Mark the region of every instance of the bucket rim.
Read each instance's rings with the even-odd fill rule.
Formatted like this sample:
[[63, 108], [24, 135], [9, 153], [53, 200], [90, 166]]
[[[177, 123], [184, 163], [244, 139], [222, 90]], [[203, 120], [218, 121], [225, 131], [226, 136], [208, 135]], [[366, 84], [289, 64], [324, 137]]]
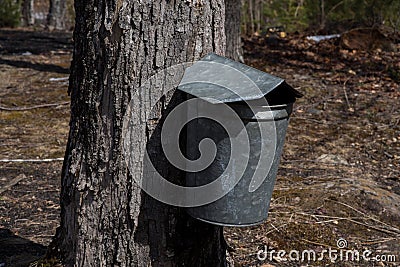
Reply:
[[265, 105], [245, 105], [243, 102], [238, 105], [233, 105], [231, 106], [239, 116], [242, 120], [249, 121], [276, 121], [289, 118], [292, 112], [293, 107], [293, 103], [289, 103], [269, 106]]
[[239, 102], [229, 103], [230, 105], [235, 106], [242, 106], [246, 105], [252, 107], [262, 108], [277, 109], [283, 109], [290, 106], [293, 106], [294, 102], [284, 103], [286, 104], [269, 105], [259, 105], [255, 104], [253, 105], [249, 105], [248, 102], [242, 101], [244, 102]]

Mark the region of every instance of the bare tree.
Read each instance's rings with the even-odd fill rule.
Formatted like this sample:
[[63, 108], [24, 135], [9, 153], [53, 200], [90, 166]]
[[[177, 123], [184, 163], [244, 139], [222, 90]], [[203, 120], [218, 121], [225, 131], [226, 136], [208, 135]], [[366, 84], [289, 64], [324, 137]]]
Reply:
[[263, 15], [264, 1], [262, 0], [242, 0], [242, 1], [244, 5], [244, 9], [243, 20], [245, 28], [245, 34], [248, 35], [254, 34], [256, 32], [260, 32], [264, 17]]
[[29, 26], [34, 25], [35, 21], [34, 14], [34, 0], [24, 0], [22, 3], [22, 25], [25, 26]]
[[325, 0], [319, 0], [320, 12], [320, 22], [319, 24], [320, 30], [324, 29], [326, 25], [326, 21], [325, 6]]
[[[61, 210], [61, 223], [51, 247], [53, 252], [58, 254], [66, 266], [225, 266], [226, 245], [222, 233], [222, 227], [206, 224], [191, 218], [180, 208], [166, 205], [144, 194], [131, 177], [139, 174], [145, 179], [145, 166], [136, 173], [129, 173], [122, 152], [122, 126], [125, 112], [131, 99], [135, 104], [138, 116], [147, 100], [136, 96], [131, 89], [140, 86], [156, 71], [184, 62], [196, 60], [213, 51], [219, 54], [225, 54], [224, 4], [222, 0], [201, 1], [197, 0], [174, 1], [164, 0], [125, 0], [115, 1], [75, 0], [76, 17], [74, 53], [70, 78], [71, 110], [70, 131], [62, 175]], [[159, 116], [150, 122], [145, 122], [144, 138], [138, 137], [134, 142], [145, 143], [158, 170], [162, 173], [177, 180], [182, 180], [183, 173], [173, 168], [165, 159], [157, 141], [159, 136], [159, 123], [168, 111], [181, 101], [179, 94], [174, 94], [159, 105], [155, 112]], [[139, 145], [134, 152], [136, 156], [144, 152]]]
[[47, 20], [47, 24], [50, 29], [63, 30], [65, 29], [66, 25], [66, 20], [67, 0], [50, 0], [50, 6], [48, 15]]
[[241, 37], [241, 13], [242, 5], [241, 0], [225, 0], [225, 8], [226, 18], [225, 22], [226, 44], [226, 56], [235, 60], [239, 60], [243, 62], [243, 55]]

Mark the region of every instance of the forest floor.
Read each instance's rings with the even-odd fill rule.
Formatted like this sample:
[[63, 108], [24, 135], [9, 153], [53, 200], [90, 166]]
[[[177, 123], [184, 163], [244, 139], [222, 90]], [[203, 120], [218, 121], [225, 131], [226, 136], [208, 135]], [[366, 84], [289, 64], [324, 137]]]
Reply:
[[[316, 43], [298, 35], [284, 38], [271, 38], [255, 37], [245, 41], [245, 59], [247, 64], [282, 78], [305, 95], [296, 102], [291, 119], [268, 219], [264, 224], [252, 227], [224, 229], [230, 253], [237, 266], [400, 266], [400, 53], [379, 48], [369, 51], [343, 49], [337, 39]], [[38, 32], [23, 30], [0, 30], [0, 266], [24, 266], [43, 255], [59, 222], [59, 206], [58, 201], [62, 162], [68, 134], [69, 111], [67, 89], [72, 47], [70, 34]], [[316, 252], [316, 259], [309, 261], [301, 256], [305, 250]], [[360, 257], [359, 261], [351, 260], [350, 254], [358, 252], [367, 258]], [[4, 159], [24, 159], [29, 161], [7, 163]], [[48, 162], [33, 162], [38, 159], [54, 159]], [[279, 258], [278, 250], [287, 254]], [[394, 44], [396, 50], [400, 51], [399, 44]]]

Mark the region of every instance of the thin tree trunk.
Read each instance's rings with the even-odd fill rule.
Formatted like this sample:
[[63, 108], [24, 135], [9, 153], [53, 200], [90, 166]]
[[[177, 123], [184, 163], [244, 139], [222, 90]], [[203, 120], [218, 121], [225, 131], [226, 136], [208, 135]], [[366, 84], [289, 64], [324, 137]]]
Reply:
[[22, 10], [22, 25], [25, 26], [29, 26], [34, 25], [35, 21], [34, 16], [34, 0], [25, 0], [23, 1]]
[[[156, 71], [184, 62], [196, 60], [212, 51], [223, 55], [225, 51], [224, 13], [224, 2], [220, 0], [201, 1], [197, 0], [176, 1], [126, 0], [113, 1], [95, 0], [75, 0], [76, 17], [74, 54], [70, 79], [71, 109], [70, 131], [62, 175], [61, 206], [61, 225], [51, 246], [67, 266], [225, 266], [225, 244], [221, 227], [206, 224], [188, 217], [183, 209], [166, 205], [144, 194], [131, 177], [146, 174], [146, 166], [134, 173], [128, 171], [122, 155], [122, 122], [130, 100], [134, 101], [136, 114], [141, 114], [146, 100], [137, 97], [131, 89], [141, 85]], [[168, 176], [181, 181], [184, 174], [170, 166], [163, 156], [159, 142], [159, 125], [152, 126], [144, 121], [144, 126], [134, 143], [145, 143], [159, 170]], [[172, 99], [168, 97], [165, 104], [169, 110], [182, 100], [175, 93]], [[155, 112], [160, 119], [168, 111], [160, 104]], [[134, 155], [143, 155], [143, 146], [138, 145]]]
[[65, 0], [50, 0], [50, 5], [49, 12], [47, 20], [47, 25], [50, 29], [63, 30], [65, 29], [66, 25], [66, 17], [67, 1]]
[[246, 0], [241, 0], [242, 11], [241, 9], [242, 15], [241, 20], [243, 27], [243, 31], [242, 33], [247, 36], [248, 34], [249, 15], [248, 9], [248, 1]]
[[250, 27], [250, 33], [253, 34], [255, 33], [255, 29], [254, 16], [254, 1], [256, 0], [249, 0], [249, 11]]
[[226, 18], [225, 22], [226, 44], [226, 56], [235, 60], [239, 60], [243, 62], [243, 54], [241, 36], [241, 0], [225, 0], [225, 8]]
[[254, 8], [255, 16], [255, 22], [256, 26], [255, 28], [258, 33], [260, 33], [261, 29], [261, 18], [262, 8], [262, 4], [261, 0], [256, 0], [255, 5], [255, 10]]
[[322, 30], [325, 28], [326, 21], [325, 8], [325, 0], [321, 0], [319, 1], [320, 5], [320, 25], [319, 29]]

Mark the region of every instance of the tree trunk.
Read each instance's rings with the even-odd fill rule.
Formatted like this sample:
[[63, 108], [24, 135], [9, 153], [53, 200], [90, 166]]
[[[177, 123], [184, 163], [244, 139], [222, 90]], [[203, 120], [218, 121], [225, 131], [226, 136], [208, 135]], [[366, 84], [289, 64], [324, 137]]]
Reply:
[[29, 26], [34, 25], [35, 21], [34, 16], [34, 0], [25, 0], [23, 1], [22, 10], [22, 25], [25, 26]]
[[226, 44], [226, 56], [235, 60], [239, 60], [243, 63], [243, 54], [241, 38], [241, 0], [225, 0], [225, 10], [226, 18], [225, 22]]
[[[61, 206], [61, 224], [52, 245], [66, 266], [225, 266], [226, 247], [221, 227], [206, 224], [188, 217], [183, 209], [164, 204], [144, 194], [132, 177], [139, 175], [145, 180], [146, 166], [134, 173], [128, 171], [122, 152], [122, 126], [125, 112], [131, 99], [134, 104], [135, 114], [140, 115], [147, 100], [137, 96], [133, 88], [140, 86], [157, 70], [164, 69], [179, 63], [196, 60], [213, 51], [221, 55], [225, 53], [224, 8], [223, 0], [202, 1], [198, 0], [173, 1], [167, 0], [120, 0], [116, 1], [92, 0], [75, 0], [76, 17], [74, 53], [70, 76], [71, 112], [70, 131], [62, 175]], [[135, 143], [145, 143], [159, 171], [176, 180], [183, 180], [183, 172], [173, 168], [165, 159], [158, 141], [160, 132], [158, 124], [153, 125], [145, 121]], [[156, 109], [157, 121], [183, 99], [176, 93]], [[143, 146], [138, 145], [134, 155], [143, 155]]]
[[50, 4], [49, 13], [47, 19], [47, 25], [50, 29], [63, 30], [65, 29], [66, 25], [66, 17], [67, 1], [65, 0], [50, 0]]
[[320, 7], [320, 20], [319, 31], [324, 30], [324, 29], [326, 25], [326, 21], [325, 8], [325, 0], [321, 0], [319, 1]]
[[255, 3], [255, 8], [254, 12], [255, 12], [254, 18], [255, 16], [255, 21], [256, 27], [255, 27], [257, 32], [260, 33], [261, 29], [261, 23], [262, 5], [262, 1], [260, 0], [256, 0]]
[[255, 32], [255, 28], [254, 9], [255, 0], [249, 0], [249, 9], [250, 25], [250, 30], [251, 34], [254, 34]]

